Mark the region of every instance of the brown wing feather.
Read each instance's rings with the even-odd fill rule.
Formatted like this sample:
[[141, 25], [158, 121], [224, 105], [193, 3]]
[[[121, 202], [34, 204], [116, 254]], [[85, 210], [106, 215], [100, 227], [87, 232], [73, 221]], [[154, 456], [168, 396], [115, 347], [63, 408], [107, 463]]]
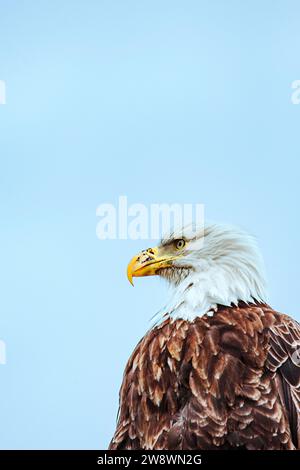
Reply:
[[250, 305], [242, 304], [237, 307], [220, 307], [212, 317], [204, 316], [192, 322], [168, 319], [162, 324], [148, 332], [135, 349], [126, 367], [120, 394], [120, 410], [116, 432], [110, 444], [110, 449], [228, 449], [238, 447], [248, 449], [294, 449], [297, 445], [295, 438], [299, 413], [299, 369], [293, 358], [293, 352], [299, 339], [299, 325], [265, 305]]
[[292, 438], [294, 444], [296, 448], [300, 448], [300, 327], [299, 323], [284, 315], [281, 316], [282, 322], [270, 328], [270, 348], [267, 363], [267, 367], [272, 371], [276, 372], [277, 376], [278, 384], [281, 394], [281, 398], [285, 406], [287, 413], [291, 430]]

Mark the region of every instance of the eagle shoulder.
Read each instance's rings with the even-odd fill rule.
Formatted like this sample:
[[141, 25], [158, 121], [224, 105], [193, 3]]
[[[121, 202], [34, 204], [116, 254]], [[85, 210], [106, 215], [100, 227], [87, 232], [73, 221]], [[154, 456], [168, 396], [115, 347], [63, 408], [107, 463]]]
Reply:
[[[127, 363], [120, 392], [120, 407], [117, 428], [109, 449], [225, 449], [239, 446], [249, 449], [268, 449], [295, 448], [292, 404], [299, 411], [299, 368], [293, 361], [292, 356], [295, 345], [299, 339], [299, 327], [290, 319], [261, 304], [241, 304], [236, 307], [219, 307], [217, 312], [212, 316], [205, 315], [192, 321], [167, 319], [160, 325], [149, 331], [141, 340]], [[280, 396], [278, 390], [278, 376], [283, 384]], [[290, 390], [290, 399], [287, 390]]]
[[291, 431], [293, 442], [296, 448], [300, 448], [300, 326], [298, 322], [286, 315], [280, 315], [280, 321], [272, 326], [269, 333], [270, 337], [270, 347], [266, 365], [271, 371], [275, 372], [280, 397], [286, 411]]

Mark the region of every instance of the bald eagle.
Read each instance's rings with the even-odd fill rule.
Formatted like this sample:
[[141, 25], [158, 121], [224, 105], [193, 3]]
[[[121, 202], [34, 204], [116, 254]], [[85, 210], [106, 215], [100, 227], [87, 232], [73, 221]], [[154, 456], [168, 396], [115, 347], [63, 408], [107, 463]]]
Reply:
[[300, 448], [300, 325], [289, 316], [276, 312], [267, 304], [263, 264], [254, 238], [239, 229], [220, 225], [211, 225], [196, 233], [188, 228], [163, 239], [158, 247], [146, 249], [132, 259], [128, 266], [128, 277], [131, 283], [133, 277], [157, 275], [167, 279], [172, 287], [172, 294], [166, 307], [160, 312], [155, 324], [139, 342], [127, 363], [120, 392], [120, 403], [117, 427], [110, 444], [109, 449], [201, 449], [253, 449], [260, 450]]

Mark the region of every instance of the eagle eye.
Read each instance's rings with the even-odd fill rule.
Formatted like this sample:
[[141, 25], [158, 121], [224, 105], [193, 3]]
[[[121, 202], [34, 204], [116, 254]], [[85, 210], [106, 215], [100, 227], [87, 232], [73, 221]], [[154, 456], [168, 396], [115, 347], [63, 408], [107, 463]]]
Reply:
[[183, 249], [186, 244], [185, 240], [184, 239], [180, 239], [176, 241], [175, 244], [176, 249], [179, 250]]

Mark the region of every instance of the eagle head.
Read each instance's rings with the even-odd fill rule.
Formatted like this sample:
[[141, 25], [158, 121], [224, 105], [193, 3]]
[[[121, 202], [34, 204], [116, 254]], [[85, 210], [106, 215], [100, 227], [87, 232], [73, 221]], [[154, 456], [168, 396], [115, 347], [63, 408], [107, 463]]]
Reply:
[[128, 280], [133, 284], [133, 277], [156, 275], [160, 276], [168, 280], [173, 289], [170, 300], [164, 311], [164, 316], [168, 315], [178, 318], [192, 319], [199, 315], [215, 309], [218, 305], [236, 305], [240, 302], [266, 302], [266, 294], [263, 261], [257, 246], [255, 238], [238, 228], [226, 225], [213, 224], [197, 230], [192, 226], [188, 226], [174, 232], [169, 236], [163, 238], [158, 246], [144, 250], [132, 258], [127, 269]]

